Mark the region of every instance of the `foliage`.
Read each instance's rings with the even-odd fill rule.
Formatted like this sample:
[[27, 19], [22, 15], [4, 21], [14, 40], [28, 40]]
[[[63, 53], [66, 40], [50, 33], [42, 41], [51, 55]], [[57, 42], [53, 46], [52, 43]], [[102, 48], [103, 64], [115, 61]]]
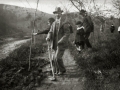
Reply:
[[[91, 49], [86, 48], [80, 53], [79, 54], [74, 46], [69, 47], [71, 48], [71, 52], [75, 59], [79, 69], [82, 74], [80, 77], [82, 76], [82, 77], [86, 78], [85, 85], [84, 83], [85, 90], [97, 90], [98, 88], [102, 88], [98, 90], [105, 90], [109, 88], [111, 86], [106, 86], [107, 84], [111, 84], [113, 87], [113, 83], [112, 85], [111, 81], [117, 83], [119, 80], [120, 74], [119, 69], [120, 71], [120, 41], [119, 43], [120, 37], [117, 31], [116, 30], [113, 34], [111, 33], [110, 32], [109, 28], [112, 22], [112, 21], [106, 18], [106, 25], [104, 33], [99, 31], [99, 26], [100, 22], [99, 22], [98, 18], [94, 18], [94, 24], [95, 28], [94, 35], [92, 32], [90, 37], [90, 41], [92, 44], [93, 48]], [[114, 22], [114, 26], [115, 24], [117, 29], [118, 23]], [[114, 87], [117, 88], [118, 88], [118, 86]], [[113, 90], [113, 88], [109, 90]], [[115, 90], [117, 90], [116, 88]]]
[[36, 44], [37, 45], [32, 46], [31, 55], [31, 67], [30, 71], [28, 71], [29, 63], [28, 65], [29, 61], [28, 57], [29, 59], [30, 48], [29, 43], [26, 44], [22, 46], [18, 49], [17, 48], [14, 52], [10, 53], [10, 55], [6, 58], [0, 61], [0, 87], [1, 85], [0, 89], [3, 90], [9, 90], [7, 89], [12, 90], [34, 90], [34, 88], [36, 85], [40, 85], [41, 80], [45, 77], [45, 76], [42, 71], [42, 67], [47, 64], [48, 64], [48, 61], [47, 61], [43, 59], [32, 59], [33, 58], [36, 56], [37, 56], [42, 53], [46, 51], [44, 49], [43, 51], [42, 40], [41, 42]]

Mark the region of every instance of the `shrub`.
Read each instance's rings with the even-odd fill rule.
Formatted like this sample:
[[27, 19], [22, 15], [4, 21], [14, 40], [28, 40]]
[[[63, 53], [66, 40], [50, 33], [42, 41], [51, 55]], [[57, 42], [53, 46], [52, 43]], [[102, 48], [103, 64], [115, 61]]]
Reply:
[[43, 52], [42, 48], [43, 49], [42, 43], [39, 43], [33, 46], [32, 45], [31, 59], [31, 67], [30, 71], [28, 71], [29, 63], [29, 59], [30, 47], [29, 43], [28, 43], [24, 45], [14, 51], [15, 52], [10, 53], [10, 55], [4, 59], [0, 61], [0, 87], [1, 85], [0, 89], [3, 90], [9, 89], [10, 90], [31, 90], [35, 88], [33, 87], [37, 84], [40, 84], [41, 80], [46, 76], [42, 73], [42, 69], [41, 69], [44, 65], [48, 64], [48, 61], [47, 61], [43, 59], [32, 59], [33, 58], [37, 55], [39, 54], [39, 55]]

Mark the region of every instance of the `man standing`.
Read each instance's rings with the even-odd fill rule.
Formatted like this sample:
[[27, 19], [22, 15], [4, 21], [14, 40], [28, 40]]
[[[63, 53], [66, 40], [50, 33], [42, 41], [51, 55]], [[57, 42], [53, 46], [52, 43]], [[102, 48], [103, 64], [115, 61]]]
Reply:
[[92, 21], [90, 16], [88, 16], [86, 11], [82, 9], [80, 12], [80, 14], [83, 18], [83, 24], [85, 31], [85, 43], [88, 48], [92, 48], [91, 44], [90, 43], [88, 38], [89, 38], [91, 31], [92, 33], [94, 29], [94, 25]]
[[60, 7], [57, 7], [53, 13], [57, 16], [56, 17], [55, 23], [54, 21], [49, 32], [46, 39], [47, 41], [51, 41], [52, 42], [51, 45], [52, 50], [53, 48], [54, 54], [53, 61], [54, 73], [60, 75], [64, 74], [66, 71], [65, 66], [64, 68], [64, 64], [62, 58], [62, 57], [66, 48], [68, 47], [68, 43], [70, 34], [70, 30], [69, 25], [66, 20], [65, 17], [62, 16], [63, 9], [62, 11]]

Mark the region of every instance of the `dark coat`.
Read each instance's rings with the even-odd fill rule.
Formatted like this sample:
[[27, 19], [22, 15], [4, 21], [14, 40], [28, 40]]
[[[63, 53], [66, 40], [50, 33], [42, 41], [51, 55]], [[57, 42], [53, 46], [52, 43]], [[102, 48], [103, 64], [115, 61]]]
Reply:
[[[52, 41], [51, 47], [52, 49], [57, 50], [57, 46], [60, 46], [62, 48], [63, 47], [67, 47], [68, 45], [69, 38], [70, 34], [70, 31], [69, 24], [65, 23], [68, 22], [65, 18], [61, 17], [60, 26], [59, 25], [59, 30], [56, 30], [56, 21], [54, 22], [53, 23], [47, 36], [47, 38], [51, 38], [51, 43]], [[57, 31], [58, 34], [56, 34]]]
[[94, 28], [94, 25], [92, 20], [90, 16], [85, 16], [83, 20], [83, 25], [85, 29], [85, 33], [88, 33], [93, 32]]
[[50, 32], [50, 27], [52, 26], [50, 26], [44, 30], [37, 33], [37, 35], [42, 34], [48, 34], [49, 30]]
[[113, 25], [111, 25], [110, 30], [112, 33], [114, 32], [115, 28], [115, 26]]
[[80, 42], [85, 40], [84, 35], [85, 34], [84, 29], [82, 26], [81, 28], [76, 31], [75, 42]]

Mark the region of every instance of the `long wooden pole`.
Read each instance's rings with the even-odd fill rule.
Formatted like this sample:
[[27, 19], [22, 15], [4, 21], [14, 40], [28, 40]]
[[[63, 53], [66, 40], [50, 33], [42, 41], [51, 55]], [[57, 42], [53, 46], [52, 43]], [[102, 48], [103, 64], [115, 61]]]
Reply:
[[[33, 33], [35, 33], [35, 24], [37, 11], [39, 0], [37, 0], [37, 4], [36, 9], [34, 14], [34, 18], [33, 27]], [[35, 36], [33, 36], [34, 39], [33, 40], [35, 45]]]
[[33, 34], [35, 31], [35, 24], [36, 14], [38, 6], [39, 0], [37, 0], [37, 5], [34, 16], [33, 29], [31, 34], [31, 38], [30, 49], [29, 59], [29, 63], [28, 72], [30, 69], [31, 63], [30, 59], [31, 61], [31, 53], [32, 43], [32, 39], [35, 45], [35, 36], [33, 36]]

